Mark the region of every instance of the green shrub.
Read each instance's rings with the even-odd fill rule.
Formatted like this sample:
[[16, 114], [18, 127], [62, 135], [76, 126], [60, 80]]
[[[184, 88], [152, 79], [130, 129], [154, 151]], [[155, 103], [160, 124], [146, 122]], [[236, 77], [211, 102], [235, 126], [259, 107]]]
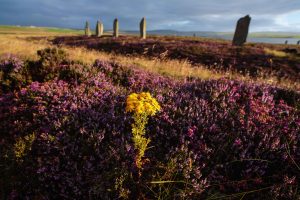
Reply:
[[38, 62], [32, 64], [30, 68], [32, 76], [34, 77], [34, 79], [40, 82], [51, 80], [59, 76], [60, 67], [64, 65], [68, 64], [66, 52], [64, 50], [56, 48], [48, 48], [41, 50], [37, 51], [37, 55], [40, 57]]
[[83, 76], [83, 72], [81, 70], [82, 66], [76, 65], [77, 64], [73, 64], [63, 67], [59, 72], [59, 74], [58, 78], [67, 82], [72, 82], [81, 83], [82, 81]]
[[19, 89], [27, 84], [31, 82], [31, 77], [28, 72], [26, 63], [25, 63], [17, 57], [16, 57], [12, 55], [7, 55], [2, 58], [0, 62], [0, 93], [3, 92], [7, 93], [5, 92], [13, 91]]

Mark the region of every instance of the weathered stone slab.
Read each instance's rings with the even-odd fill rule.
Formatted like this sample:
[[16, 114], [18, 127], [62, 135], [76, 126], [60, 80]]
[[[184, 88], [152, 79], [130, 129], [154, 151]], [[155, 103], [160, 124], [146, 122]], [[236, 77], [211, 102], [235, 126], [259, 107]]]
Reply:
[[100, 31], [101, 37], [104, 33], [104, 24], [102, 22], [100, 25]]
[[113, 26], [113, 35], [114, 37], [118, 37], [119, 35], [119, 23], [117, 17], [114, 21]]
[[99, 21], [97, 21], [96, 30], [96, 35], [97, 37], [101, 37], [103, 34], [103, 24]]
[[251, 17], [248, 15], [244, 17], [239, 19], [237, 23], [235, 33], [233, 39], [232, 44], [236, 46], [241, 46], [246, 42], [249, 30], [250, 20], [251, 22]]
[[146, 22], [145, 18], [142, 18], [142, 19], [140, 23], [140, 36], [142, 39], [146, 39]]
[[87, 37], [91, 36], [91, 31], [90, 30], [89, 23], [90, 22], [86, 21], [85, 28], [85, 36], [87, 36]]

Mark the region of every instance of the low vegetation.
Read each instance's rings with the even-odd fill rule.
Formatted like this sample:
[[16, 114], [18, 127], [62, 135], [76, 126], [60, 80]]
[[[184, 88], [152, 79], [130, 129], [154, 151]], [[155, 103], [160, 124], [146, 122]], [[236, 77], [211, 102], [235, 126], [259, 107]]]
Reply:
[[[300, 104], [299, 83], [292, 77], [278, 80], [278, 74], [274, 75], [276, 81], [270, 83], [265, 76], [244, 75], [234, 70], [218, 69], [185, 59], [165, 58], [139, 54], [125, 55], [119, 52], [92, 50], [87, 47], [62, 45], [58, 47], [51, 43], [53, 36], [41, 37], [29, 37], [21, 35], [0, 35], [0, 128], [1, 132], [0, 143], [0, 194], [3, 199], [175, 199], [300, 199], [299, 189], [300, 171]], [[297, 54], [291, 57], [296, 62]]]

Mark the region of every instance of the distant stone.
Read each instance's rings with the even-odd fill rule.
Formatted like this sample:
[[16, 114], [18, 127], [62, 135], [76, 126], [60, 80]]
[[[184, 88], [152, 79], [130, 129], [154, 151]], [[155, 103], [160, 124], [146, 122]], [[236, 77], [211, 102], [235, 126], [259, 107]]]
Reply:
[[249, 30], [250, 20], [251, 22], [251, 17], [248, 15], [244, 17], [239, 19], [237, 23], [235, 33], [233, 39], [232, 45], [237, 46], [241, 46], [246, 42]]
[[146, 39], [146, 19], [144, 18], [143, 17], [140, 23], [140, 36], [142, 39]]
[[103, 24], [99, 21], [97, 21], [96, 30], [96, 35], [97, 37], [101, 37], [103, 34]]
[[86, 20], [85, 29], [85, 36], [89, 37], [90, 35], [91, 37], [91, 31], [89, 26], [89, 22], [87, 21]]
[[114, 37], [118, 37], [119, 35], [119, 23], [117, 17], [114, 21], [113, 26], [113, 35]]
[[288, 44], [288, 40], [287, 41], [286, 39], [285, 44]]
[[102, 36], [100, 34], [100, 23], [98, 20], [96, 26], [95, 32], [96, 30], [96, 36], [98, 37]]
[[300, 45], [300, 39], [297, 43], [297, 45]]
[[102, 22], [100, 25], [100, 34], [103, 35], [104, 33], [104, 24]]

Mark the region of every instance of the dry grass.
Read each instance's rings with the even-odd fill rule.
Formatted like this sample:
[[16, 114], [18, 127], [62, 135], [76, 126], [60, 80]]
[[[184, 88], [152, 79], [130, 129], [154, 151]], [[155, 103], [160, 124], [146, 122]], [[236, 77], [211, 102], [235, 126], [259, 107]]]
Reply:
[[268, 48], [264, 48], [265, 53], [271, 55], [275, 56], [276, 57], [288, 57], [288, 54], [282, 51], [270, 49]]
[[[92, 64], [97, 59], [109, 61], [114, 61], [123, 65], [124, 66], [134, 67], [149, 71], [150, 72], [183, 79], [189, 77], [199, 78], [204, 80], [213, 79], [226, 78], [248, 82], [270, 84], [278, 87], [291, 89], [300, 91], [300, 83], [288, 80], [280, 80], [276, 77], [268, 77], [266, 78], [262, 76], [254, 79], [253, 77], [243, 76], [238, 73], [232, 72], [218, 72], [208, 69], [203, 66], [194, 66], [187, 61], [181, 60], [169, 60], [151, 59], [143, 57], [130, 57], [111, 53], [101, 52], [94, 50], [88, 50], [83, 47], [65, 47], [64, 48], [72, 60], [77, 60], [88, 64]], [[48, 42], [49, 38], [53, 37], [53, 34], [44, 34], [35, 34], [28, 36], [27, 34], [3, 35], [0, 34], [0, 57], [2, 54], [9, 53], [16, 54], [27, 59], [37, 59], [36, 51], [48, 47], [54, 46]], [[31, 36], [48, 36], [43, 38], [32, 40]], [[284, 54], [278, 54], [282, 56]]]
[[254, 83], [268, 84], [279, 87], [284, 88], [300, 91], [300, 82], [296, 82], [288, 79], [283, 79], [279, 80], [276, 76], [266, 76], [262, 75], [255, 78], [251, 77], [247, 75], [244, 76], [236, 72], [229, 71], [225, 73], [223, 72], [218, 72], [211, 70], [199, 65], [195, 66], [187, 61], [179, 60], [169, 60], [151, 59], [143, 57], [133, 57], [120, 55], [116, 55], [112, 53], [101, 52], [93, 50], [87, 50], [86, 48], [80, 47], [73, 48], [68, 47], [64, 47], [69, 54], [70, 58], [74, 60], [79, 60], [85, 63], [92, 64], [95, 59], [99, 59], [109, 61], [114, 61], [121, 64], [125, 66], [130, 66], [142, 69], [150, 72], [172, 77], [177, 78], [183, 79], [189, 77], [199, 78], [204, 80], [224, 78], [228, 78], [233, 80], [237, 80]]
[[274, 76], [259, 76], [255, 78], [254, 77], [246, 76], [241, 76], [240, 74], [236, 73], [231, 73], [228, 77], [233, 80], [237, 80], [246, 82], [251, 83], [267, 84], [281, 88], [292, 90], [299, 92], [300, 92], [300, 82], [298, 82], [288, 79], [278, 79], [278, 77]]
[[[88, 50], [83, 47], [66, 47], [66, 46], [62, 48], [65, 49], [71, 59], [80, 61], [84, 63], [91, 64], [97, 59], [109, 61], [114, 61], [121, 64], [125, 66], [132, 66], [146, 70], [152, 72], [174, 77], [199, 77], [203, 79], [217, 78], [221, 78], [222, 74], [217, 73], [200, 66], [194, 68], [188, 61], [171, 60], [167, 60], [151, 59], [140, 57], [130, 57], [109, 53], [101, 52], [93, 50]], [[0, 55], [4, 54], [9, 53], [15, 54], [27, 59], [37, 59], [36, 52], [38, 50], [54, 46], [46, 40], [53, 36], [48, 36], [48, 38], [37, 40], [30, 40], [27, 35], [22, 35], [18, 34], [18, 36], [12, 35], [13, 36], [4, 35], [0, 35]]]
[[168, 76], [180, 78], [183, 77], [199, 77], [203, 79], [217, 78], [221, 78], [222, 75], [212, 71], [200, 66], [194, 67], [187, 61], [175, 60], [169, 60], [151, 59], [143, 57], [137, 57], [118, 55], [112, 53], [108, 53], [91, 50], [87, 50], [86, 48], [80, 47], [73, 48], [69, 47], [63, 47], [68, 53], [71, 59], [75, 60], [79, 60], [85, 63], [91, 64], [96, 60], [94, 59], [99, 59], [109, 61], [113, 61], [121, 64], [125, 66], [130, 66], [142, 69], [153, 73], [157, 73]]
[[19, 55], [24, 58], [35, 59], [36, 57], [36, 52], [37, 50], [45, 48], [49, 46], [49, 44], [47, 44], [46, 40], [42, 40], [33, 42], [26, 41], [25, 36], [23, 35], [14, 36], [16, 35], [0, 35], [0, 55], [7, 54], [5, 53], [10, 53]]

